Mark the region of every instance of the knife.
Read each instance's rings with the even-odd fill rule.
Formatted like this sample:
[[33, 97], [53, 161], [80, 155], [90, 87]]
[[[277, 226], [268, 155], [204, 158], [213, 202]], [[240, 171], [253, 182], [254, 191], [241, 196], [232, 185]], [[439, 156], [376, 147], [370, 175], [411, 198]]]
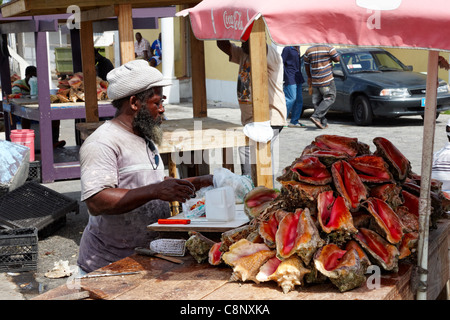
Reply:
[[184, 263], [182, 260], [175, 258], [163, 255], [156, 252], [148, 248], [138, 247], [135, 248], [135, 253], [142, 255], [151, 256], [166, 260], [171, 262], [179, 264], [183, 264]]

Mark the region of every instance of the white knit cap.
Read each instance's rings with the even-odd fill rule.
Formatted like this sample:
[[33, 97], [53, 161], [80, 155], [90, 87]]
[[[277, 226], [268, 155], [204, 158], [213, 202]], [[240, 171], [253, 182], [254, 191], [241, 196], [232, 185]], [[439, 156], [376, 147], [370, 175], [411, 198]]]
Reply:
[[161, 87], [171, 85], [170, 81], [166, 80], [163, 80], [163, 76], [161, 72], [155, 68], [150, 66], [147, 61], [140, 59], [136, 60], [133, 60], [110, 71], [107, 75], [108, 87], [107, 92], [109, 99], [116, 100], [123, 98], [142, 92], [153, 87]]

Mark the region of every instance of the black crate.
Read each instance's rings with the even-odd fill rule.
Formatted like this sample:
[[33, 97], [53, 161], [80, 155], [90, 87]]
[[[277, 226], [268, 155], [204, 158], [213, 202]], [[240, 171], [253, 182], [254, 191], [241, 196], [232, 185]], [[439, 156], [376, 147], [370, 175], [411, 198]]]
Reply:
[[29, 171], [27, 179], [27, 181], [30, 181], [41, 182], [41, 162], [38, 160], [37, 160], [29, 163]]
[[54, 232], [66, 222], [66, 214], [72, 212], [79, 213], [79, 205], [77, 201], [33, 181], [30, 181], [5, 195], [0, 197], [0, 225], [5, 225], [12, 228], [38, 228], [38, 237], [44, 238]]
[[37, 228], [18, 228], [16, 229], [8, 229], [4, 230], [0, 229], [0, 272], [12, 272], [35, 271], [37, 270], [38, 251], [38, 232]]

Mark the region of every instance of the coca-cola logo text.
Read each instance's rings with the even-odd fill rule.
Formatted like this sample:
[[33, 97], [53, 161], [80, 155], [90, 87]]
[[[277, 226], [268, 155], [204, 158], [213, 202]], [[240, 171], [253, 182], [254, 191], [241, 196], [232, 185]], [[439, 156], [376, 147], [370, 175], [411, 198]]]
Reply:
[[223, 15], [224, 25], [226, 29], [243, 30], [244, 26], [243, 25], [242, 17], [242, 13], [238, 11], [234, 11], [234, 13], [228, 13], [226, 10]]

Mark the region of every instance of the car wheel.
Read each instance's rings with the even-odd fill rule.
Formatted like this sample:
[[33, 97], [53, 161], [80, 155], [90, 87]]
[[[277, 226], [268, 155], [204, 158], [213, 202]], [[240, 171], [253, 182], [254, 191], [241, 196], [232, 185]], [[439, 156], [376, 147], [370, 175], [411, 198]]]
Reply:
[[352, 112], [353, 110], [353, 116], [354, 120], [357, 125], [369, 125], [372, 123], [373, 117], [372, 109], [369, 101], [368, 98], [362, 95], [359, 95], [354, 99]]

